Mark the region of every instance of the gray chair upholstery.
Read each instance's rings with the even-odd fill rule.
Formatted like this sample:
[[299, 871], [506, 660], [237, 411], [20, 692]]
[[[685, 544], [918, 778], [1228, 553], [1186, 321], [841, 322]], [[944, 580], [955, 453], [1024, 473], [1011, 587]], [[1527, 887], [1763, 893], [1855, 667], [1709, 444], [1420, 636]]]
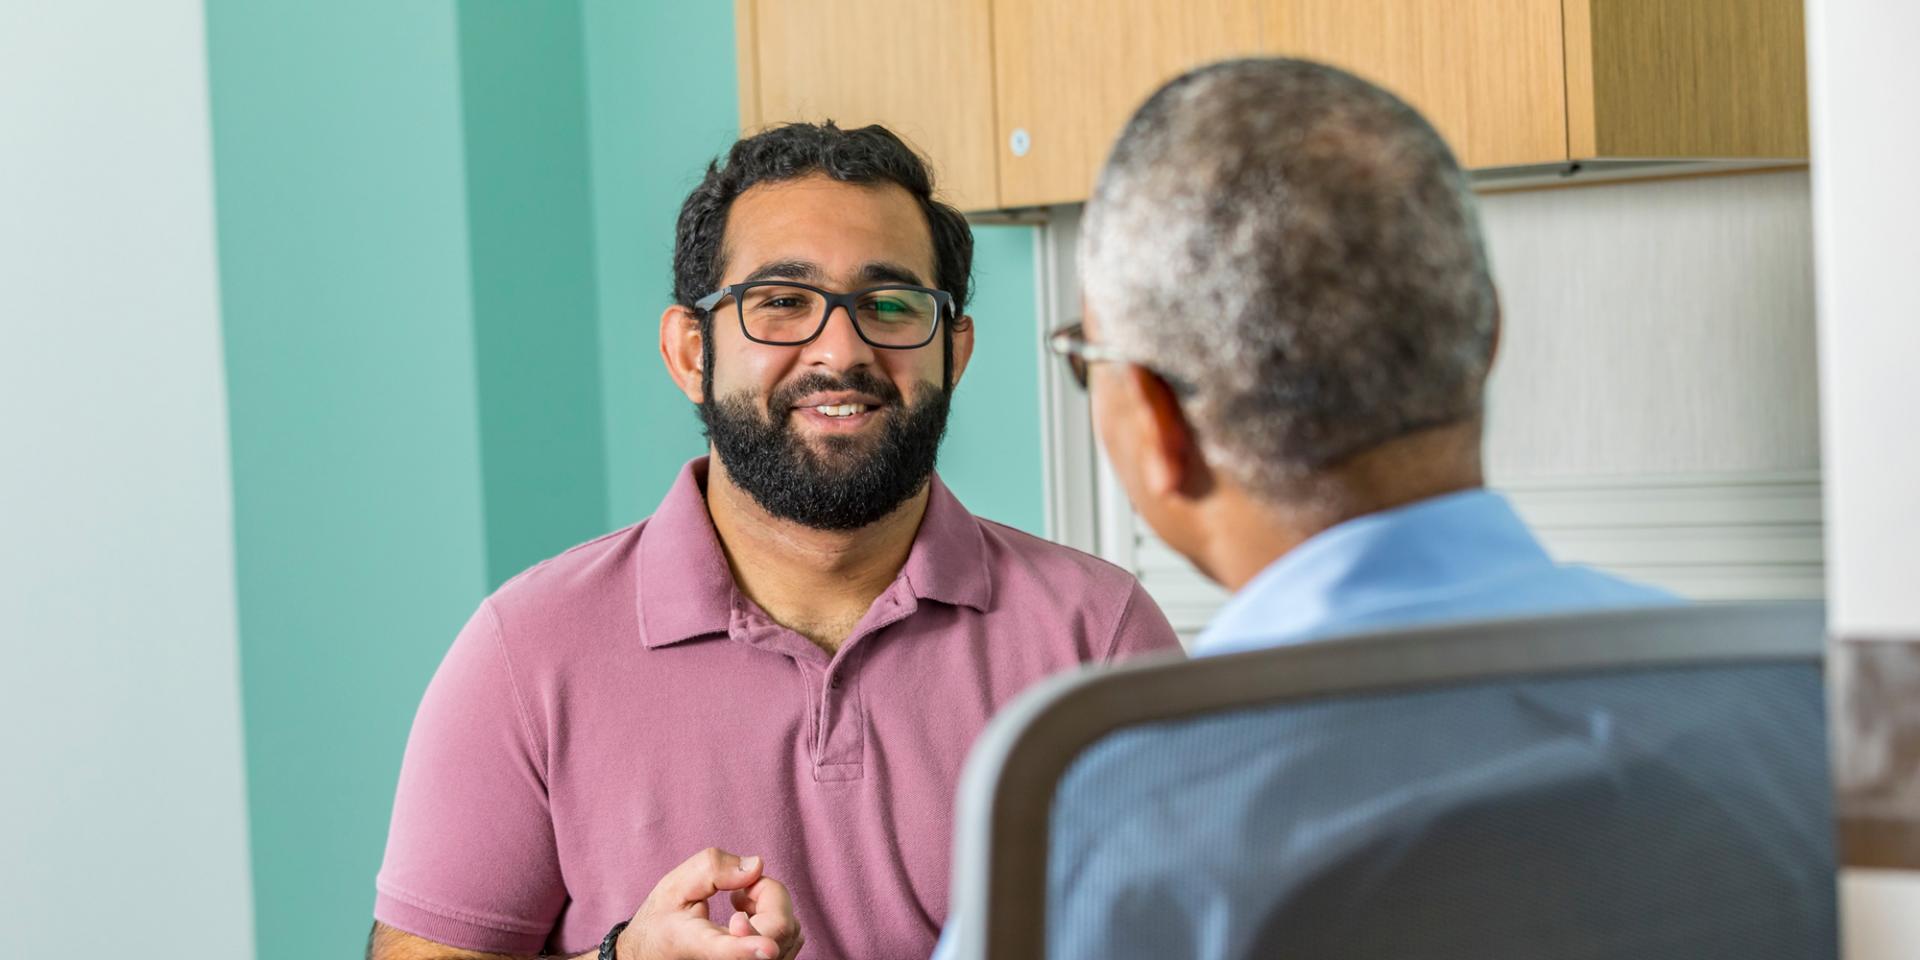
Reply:
[[1225, 657], [1074, 673], [1026, 694], [990, 726], [969, 762], [959, 807], [952, 931], [956, 956], [974, 958], [1304, 958], [1652, 960], [1829, 960], [1836, 955], [1834, 872], [1818, 605], [1682, 607], [1495, 622], [1370, 635]]

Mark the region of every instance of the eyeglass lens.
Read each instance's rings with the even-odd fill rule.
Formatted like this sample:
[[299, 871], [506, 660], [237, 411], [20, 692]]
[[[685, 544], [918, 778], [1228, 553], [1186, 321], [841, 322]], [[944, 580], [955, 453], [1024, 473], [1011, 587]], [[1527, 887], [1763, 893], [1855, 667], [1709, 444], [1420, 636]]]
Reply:
[[[748, 285], [737, 298], [741, 320], [748, 337], [771, 344], [796, 344], [808, 341], [824, 327], [828, 302], [822, 294], [809, 288], [772, 283]], [[930, 339], [939, 311], [937, 297], [926, 291], [904, 288], [877, 288], [861, 292], [853, 318], [859, 332], [872, 343], [891, 346], [917, 346]]]

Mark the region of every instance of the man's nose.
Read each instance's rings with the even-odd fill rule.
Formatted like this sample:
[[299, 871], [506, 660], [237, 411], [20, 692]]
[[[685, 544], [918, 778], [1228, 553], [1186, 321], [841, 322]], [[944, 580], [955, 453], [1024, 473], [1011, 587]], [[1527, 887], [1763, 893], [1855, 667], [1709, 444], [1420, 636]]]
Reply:
[[874, 349], [861, 338], [855, 325], [851, 308], [835, 305], [828, 307], [825, 323], [818, 336], [804, 346], [801, 359], [804, 363], [821, 365], [835, 370], [845, 370], [864, 365], [871, 365], [875, 360]]

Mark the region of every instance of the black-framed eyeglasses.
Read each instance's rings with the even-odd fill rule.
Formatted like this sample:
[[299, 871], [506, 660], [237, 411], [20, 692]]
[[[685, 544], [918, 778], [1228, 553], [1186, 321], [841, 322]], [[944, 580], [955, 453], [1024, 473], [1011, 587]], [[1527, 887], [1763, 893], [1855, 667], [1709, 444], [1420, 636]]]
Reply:
[[903, 284], [879, 285], [839, 294], [812, 285], [790, 281], [753, 281], [726, 286], [698, 300], [693, 306], [704, 312], [712, 311], [724, 298], [733, 298], [743, 334], [755, 343], [778, 346], [803, 345], [819, 336], [835, 308], [845, 309], [862, 341], [876, 348], [897, 350], [921, 348], [932, 341], [943, 317], [951, 319], [953, 299], [948, 291]]
[[1185, 396], [1191, 393], [1190, 387], [1183, 381], [1162, 372], [1156, 368], [1112, 347], [1087, 340], [1082, 322], [1076, 322], [1055, 330], [1048, 337], [1048, 349], [1065, 360], [1076, 384], [1083, 390], [1088, 389], [1090, 364], [1102, 362], [1123, 363], [1144, 369], [1168, 385], [1177, 395]]

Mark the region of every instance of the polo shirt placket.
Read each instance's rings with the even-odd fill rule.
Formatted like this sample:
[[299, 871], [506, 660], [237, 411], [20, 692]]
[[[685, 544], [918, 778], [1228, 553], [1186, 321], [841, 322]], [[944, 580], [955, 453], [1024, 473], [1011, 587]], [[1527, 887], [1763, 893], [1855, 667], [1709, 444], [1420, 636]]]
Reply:
[[807, 699], [802, 748], [810, 760], [815, 782], [852, 781], [864, 778], [868, 721], [860, 683], [860, 648], [885, 640], [879, 636], [888, 627], [913, 615], [919, 606], [904, 580], [897, 580], [878, 597], [853, 632], [832, 655], [802, 635], [771, 620], [755, 603], [735, 591], [728, 627], [728, 639], [790, 660], [801, 676]]

